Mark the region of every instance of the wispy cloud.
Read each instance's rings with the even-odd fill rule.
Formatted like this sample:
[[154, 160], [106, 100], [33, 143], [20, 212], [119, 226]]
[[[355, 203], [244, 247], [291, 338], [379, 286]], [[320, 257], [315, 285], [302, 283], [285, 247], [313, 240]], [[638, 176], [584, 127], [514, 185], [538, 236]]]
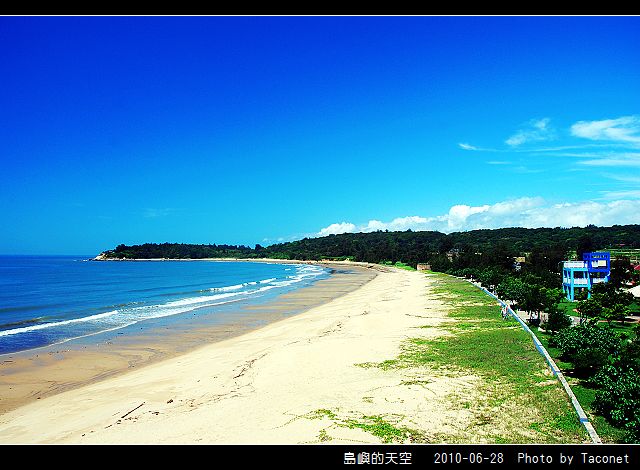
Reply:
[[621, 175], [617, 174], [606, 173], [602, 175], [604, 176], [611, 179], [612, 179], [623, 182], [636, 183], [640, 183], [640, 176]]
[[467, 143], [462, 142], [457, 144], [459, 148], [467, 151], [486, 152], [503, 152], [504, 150], [497, 149], [493, 148], [479, 147], [478, 146]]
[[518, 151], [535, 152], [558, 152], [568, 150], [578, 150], [598, 148], [605, 148], [609, 149], [613, 147], [628, 148], [634, 147], [626, 143], [603, 143], [599, 144], [591, 143], [586, 144], [574, 145], [567, 145], [551, 147], [542, 147], [532, 148], [524, 150], [520, 150]]
[[176, 212], [176, 209], [172, 208], [145, 208], [142, 213], [144, 218], [154, 218], [165, 217], [170, 215]]
[[545, 171], [544, 169], [534, 169], [523, 165], [519, 165], [513, 168], [514, 172], [522, 174], [528, 174], [541, 173]]
[[[634, 174], [640, 167], [640, 114], [598, 120], [577, 120], [562, 129], [555, 129], [550, 118], [534, 119], [523, 125], [498, 148], [483, 148], [467, 142], [461, 142], [456, 145], [462, 150], [476, 152], [489, 152], [494, 154], [493, 158], [485, 160], [485, 164], [499, 167], [518, 176], [522, 175], [553, 171], [553, 178], [557, 181], [564, 176], [581, 172], [586, 175], [596, 173], [593, 179], [601, 181], [603, 176], [619, 183], [610, 182], [612, 192], [600, 200], [623, 198], [627, 197], [635, 199], [636, 186], [624, 183], [640, 184], [640, 178]], [[615, 177], [602, 175], [602, 170], [607, 170], [611, 173], [632, 173]]]
[[528, 122], [523, 129], [519, 130], [505, 141], [506, 144], [512, 147], [517, 147], [526, 143], [553, 140], [556, 136], [555, 130], [550, 127], [550, 118], [544, 118], [542, 119], [535, 119]]
[[640, 199], [640, 190], [636, 189], [630, 190], [608, 191], [603, 192], [603, 197], [606, 199]]
[[458, 143], [458, 145], [461, 149], [471, 151], [478, 151], [481, 150], [477, 147], [467, 143]]
[[[625, 198], [607, 202], [590, 201], [557, 203], [551, 203], [539, 197], [527, 197], [490, 204], [475, 206], [460, 204], [452, 206], [446, 214], [435, 216], [418, 216], [400, 217], [387, 222], [374, 220], [358, 225], [348, 222], [333, 224], [318, 232], [318, 236], [334, 233], [357, 232], [370, 232], [378, 230], [404, 230], [411, 229], [415, 231], [436, 230], [447, 233], [449, 232], [488, 228], [515, 227], [561, 227], [584, 226], [591, 224], [606, 226], [617, 224], [635, 224], [640, 222], [640, 191], [621, 192], [617, 196]], [[606, 199], [615, 199], [616, 193], [607, 193]]]
[[579, 164], [588, 166], [607, 167], [640, 167], [640, 153], [618, 153], [616, 154], [611, 154], [597, 158], [579, 161]]
[[621, 142], [640, 143], [640, 116], [633, 115], [631, 116], [625, 116], [614, 119], [609, 119], [594, 121], [579, 121], [571, 126], [571, 134], [575, 136], [592, 140], [603, 140], [617, 142]]

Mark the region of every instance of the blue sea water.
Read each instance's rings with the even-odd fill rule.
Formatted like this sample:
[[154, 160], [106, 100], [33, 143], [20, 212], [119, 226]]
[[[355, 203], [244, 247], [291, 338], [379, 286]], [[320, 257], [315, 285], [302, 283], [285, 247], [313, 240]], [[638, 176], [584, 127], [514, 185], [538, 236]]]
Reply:
[[329, 271], [321, 266], [247, 262], [167, 261], [105, 262], [86, 261], [88, 257], [72, 256], [0, 256], [0, 354], [10, 353], [55, 344], [148, 323], [160, 318], [170, 318], [175, 321], [201, 313], [214, 317], [217, 310], [227, 309], [234, 304], [260, 303], [293, 289], [306, 286], [329, 275]]

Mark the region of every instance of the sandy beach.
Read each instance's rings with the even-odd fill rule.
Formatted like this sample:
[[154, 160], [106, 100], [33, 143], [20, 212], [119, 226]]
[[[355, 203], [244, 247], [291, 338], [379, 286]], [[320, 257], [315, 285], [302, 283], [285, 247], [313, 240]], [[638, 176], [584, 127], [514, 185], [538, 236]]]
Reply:
[[[437, 299], [426, 296], [429, 278], [419, 273], [393, 269], [382, 273], [357, 289], [300, 314], [239, 336], [202, 347], [194, 351], [30, 403], [0, 416], [0, 443], [249, 443], [380, 442], [379, 438], [359, 428], [336, 426], [332, 418], [337, 412], [341, 417], [379, 415], [425, 430], [446, 428], [450, 417], [444, 396], [461, 384], [454, 380], [434, 378], [427, 386], [399, 386], [404, 377], [401, 371], [394, 373], [358, 366], [363, 363], [381, 361], [398, 354], [402, 340], [416, 335], [416, 328], [429, 323], [436, 325], [445, 317]], [[435, 328], [421, 333], [437, 334]]]
[[354, 290], [373, 279], [382, 267], [363, 264], [347, 265], [335, 262], [323, 266], [333, 271], [329, 278], [316, 281], [311, 285], [282, 294], [271, 300], [234, 306], [226, 312], [218, 311], [215, 315], [216, 322], [201, 319], [197, 310], [170, 328], [161, 324], [143, 329], [135, 327], [126, 332], [117, 330], [96, 339], [92, 337], [19, 352], [0, 355], [0, 415], [14, 409], [55, 394], [82, 386], [138, 368], [192, 351], [202, 346], [238, 336], [267, 324], [284, 319]]

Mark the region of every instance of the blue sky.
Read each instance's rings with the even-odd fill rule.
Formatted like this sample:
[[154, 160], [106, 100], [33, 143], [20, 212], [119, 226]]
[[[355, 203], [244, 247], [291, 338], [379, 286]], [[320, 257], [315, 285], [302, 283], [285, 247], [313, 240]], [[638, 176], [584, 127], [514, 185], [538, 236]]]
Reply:
[[0, 215], [0, 253], [53, 253], [94, 254], [122, 243], [162, 242], [267, 244], [309, 236], [348, 231], [431, 229], [446, 231], [513, 226], [563, 226], [640, 223], [640, 18], [502, 17], [254, 17], [132, 17], [0, 17]]

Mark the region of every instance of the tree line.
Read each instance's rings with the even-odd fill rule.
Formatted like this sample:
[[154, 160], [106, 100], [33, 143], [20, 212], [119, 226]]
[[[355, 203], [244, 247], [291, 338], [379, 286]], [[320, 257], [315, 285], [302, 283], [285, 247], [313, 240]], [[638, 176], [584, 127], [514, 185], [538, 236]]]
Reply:
[[308, 260], [339, 258], [374, 263], [382, 261], [401, 262], [414, 267], [419, 263], [430, 263], [433, 270], [444, 271], [474, 267], [498, 266], [509, 268], [513, 263], [513, 257], [526, 254], [528, 264], [539, 270], [558, 271], [558, 263], [565, 259], [569, 252], [578, 252], [617, 246], [628, 248], [640, 248], [640, 225], [573, 228], [511, 228], [479, 230], [446, 234], [434, 231], [410, 231], [396, 232], [380, 231], [368, 233], [348, 233], [275, 244], [264, 247], [258, 244], [253, 248], [244, 245], [210, 244], [147, 243], [139, 245], [119, 245], [115, 249], [102, 252], [105, 258], [139, 259], [150, 258], [190, 259], [234, 257], [239, 258], [270, 258]]

